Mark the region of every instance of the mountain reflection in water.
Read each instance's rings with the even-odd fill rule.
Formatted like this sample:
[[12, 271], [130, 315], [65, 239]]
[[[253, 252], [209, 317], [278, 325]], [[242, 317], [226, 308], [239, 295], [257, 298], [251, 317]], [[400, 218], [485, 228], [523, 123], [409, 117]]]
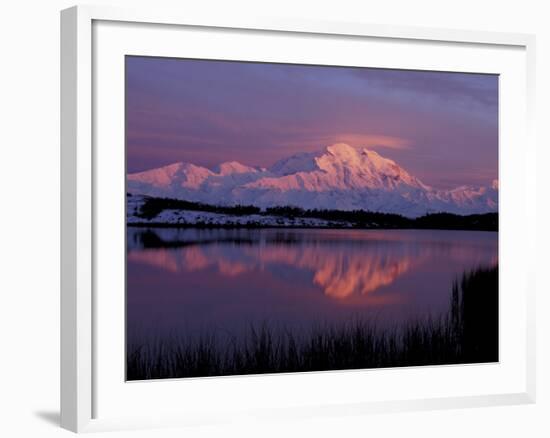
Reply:
[[379, 319], [392, 324], [407, 318], [445, 311], [448, 304], [452, 281], [468, 269], [497, 264], [497, 234], [488, 232], [413, 230], [331, 230], [297, 229], [290, 230], [262, 229], [187, 229], [164, 228], [153, 229], [129, 227], [127, 236], [128, 286], [128, 327], [157, 328], [179, 331], [183, 325], [189, 330], [213, 326], [224, 330], [249, 321], [265, 319], [286, 324], [339, 320], [374, 311]]

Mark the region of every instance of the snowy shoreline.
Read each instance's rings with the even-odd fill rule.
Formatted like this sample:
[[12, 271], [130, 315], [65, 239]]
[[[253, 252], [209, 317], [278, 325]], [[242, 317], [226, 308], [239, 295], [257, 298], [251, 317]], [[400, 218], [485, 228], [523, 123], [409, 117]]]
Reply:
[[279, 216], [262, 215], [260, 214], [241, 216], [198, 211], [182, 210], [164, 210], [156, 217], [149, 220], [133, 215], [127, 216], [127, 225], [132, 226], [145, 226], [200, 227], [247, 227], [254, 228], [259, 227], [282, 228], [355, 228], [354, 223], [343, 221], [331, 221], [315, 218], [291, 218]]
[[494, 213], [479, 215], [462, 216], [449, 213], [435, 213], [418, 218], [407, 218], [403, 216], [372, 212], [306, 211], [290, 207], [283, 207], [279, 210], [265, 211], [250, 206], [228, 207], [221, 207], [176, 200], [154, 198], [140, 195], [127, 195], [127, 205], [126, 222], [128, 226], [135, 227], [223, 228], [295, 228], [346, 229], [424, 229], [498, 231], [498, 214]]
[[212, 169], [190, 163], [180, 162], [161, 167], [127, 175], [127, 192], [136, 195], [145, 195], [158, 198], [176, 199], [208, 205], [245, 206], [254, 206], [264, 210], [279, 206], [297, 206], [304, 210], [331, 210], [350, 211], [359, 210], [402, 215], [409, 218], [416, 218], [430, 213], [445, 212], [460, 215], [483, 214], [498, 211], [498, 180], [483, 186], [462, 185], [450, 190], [439, 189], [426, 185], [392, 160], [383, 157], [376, 152], [363, 148], [359, 150], [341, 142], [317, 152], [300, 153], [281, 160], [268, 169], [249, 166], [234, 161], [221, 164]]

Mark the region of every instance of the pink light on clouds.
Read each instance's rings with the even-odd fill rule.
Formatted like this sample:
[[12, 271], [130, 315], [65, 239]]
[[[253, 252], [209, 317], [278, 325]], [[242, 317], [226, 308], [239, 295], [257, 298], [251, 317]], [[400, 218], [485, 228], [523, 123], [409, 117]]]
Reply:
[[126, 121], [127, 168], [129, 172], [141, 171], [183, 160], [210, 168], [224, 161], [238, 161], [248, 165], [267, 167], [280, 159], [297, 153], [318, 151], [331, 144], [342, 142], [375, 150], [392, 159], [429, 185], [439, 188], [449, 188], [464, 184], [487, 185], [498, 178], [498, 77], [491, 75], [337, 67], [136, 57], [126, 57]]
[[396, 149], [400, 150], [409, 148], [412, 143], [408, 140], [403, 138], [383, 135], [365, 134], [347, 134], [336, 134], [327, 140], [326, 144], [339, 143], [346, 143], [354, 147], [363, 147], [371, 149], [382, 148]]

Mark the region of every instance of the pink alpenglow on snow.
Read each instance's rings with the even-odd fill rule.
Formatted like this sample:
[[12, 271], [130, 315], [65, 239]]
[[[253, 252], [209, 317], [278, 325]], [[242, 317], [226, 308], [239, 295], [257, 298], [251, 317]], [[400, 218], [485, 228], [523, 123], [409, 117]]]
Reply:
[[453, 364], [498, 362], [498, 197], [498, 79], [497, 75], [365, 68], [126, 56], [126, 380], [135, 380]]
[[[284, 168], [287, 173], [312, 172], [324, 164], [312, 162], [322, 145], [344, 143], [358, 150], [365, 148], [397, 163], [425, 184], [441, 190], [450, 190], [459, 186], [490, 186], [492, 181], [498, 179], [498, 75], [481, 74], [263, 63], [126, 56], [126, 136], [128, 173], [133, 174], [180, 162], [193, 164], [219, 175], [232, 174], [240, 182], [236, 174], [249, 175], [253, 170], [269, 169], [279, 177]], [[347, 154], [363, 163], [368, 162], [344, 148], [332, 151], [344, 161]], [[302, 182], [297, 176], [276, 182], [292, 187]], [[206, 175], [202, 175], [196, 182], [188, 181], [186, 185], [199, 184]], [[270, 184], [274, 182], [265, 180], [257, 184]], [[281, 173], [274, 165], [279, 162]]]
[[133, 194], [172, 198], [218, 205], [253, 205], [264, 208], [275, 206], [294, 206], [306, 209], [320, 209], [363, 210], [401, 214], [412, 218], [433, 212], [447, 212], [459, 214], [468, 214], [492, 212], [498, 210], [498, 184], [495, 180], [488, 187], [477, 187], [465, 185], [449, 190], [437, 189], [425, 184], [396, 163], [374, 151], [364, 148], [355, 148], [343, 143], [337, 143], [317, 152], [300, 153], [279, 161], [269, 168], [262, 169], [235, 162], [223, 163], [210, 169], [189, 163], [179, 163], [128, 175], [128, 191]]

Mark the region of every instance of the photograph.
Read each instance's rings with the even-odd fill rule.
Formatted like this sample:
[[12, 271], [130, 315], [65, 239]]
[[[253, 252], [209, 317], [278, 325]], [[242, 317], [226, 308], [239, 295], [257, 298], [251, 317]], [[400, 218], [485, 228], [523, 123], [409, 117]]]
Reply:
[[397, 69], [359, 66], [295, 64], [125, 55], [125, 136], [126, 198], [126, 381], [185, 378], [487, 363], [499, 362], [499, 74]]

